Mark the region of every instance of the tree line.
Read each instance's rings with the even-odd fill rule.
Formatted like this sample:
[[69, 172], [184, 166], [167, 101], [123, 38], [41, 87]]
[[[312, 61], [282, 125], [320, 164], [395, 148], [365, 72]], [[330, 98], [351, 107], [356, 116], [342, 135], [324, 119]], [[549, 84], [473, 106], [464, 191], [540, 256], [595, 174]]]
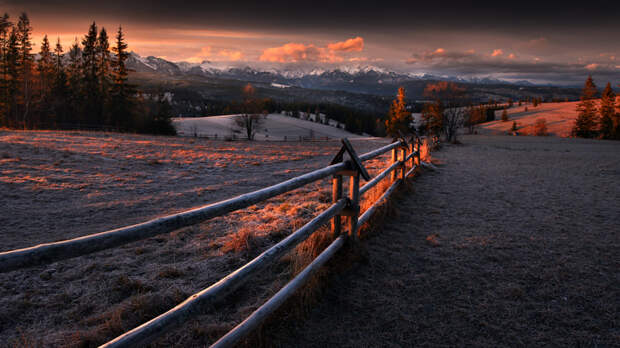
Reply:
[[80, 43], [77, 38], [66, 53], [58, 38], [53, 48], [45, 34], [37, 54], [33, 54], [32, 29], [28, 15], [22, 12], [16, 23], [12, 23], [8, 14], [0, 18], [0, 126], [12, 128], [38, 129], [88, 128], [163, 134], [176, 133], [170, 122], [171, 108], [163, 93], [156, 95], [147, 95], [138, 91], [129, 81], [130, 70], [126, 64], [129, 54], [122, 27], [118, 28], [111, 47], [106, 28], [99, 29], [94, 21]]
[[599, 104], [597, 107], [597, 88], [591, 76], [589, 76], [585, 82], [580, 101], [577, 106], [578, 115], [572, 130], [572, 135], [577, 137], [590, 138], [615, 139], [620, 141], [620, 110], [620, 106], [616, 101], [616, 96], [609, 82], [607, 84], [601, 95]]

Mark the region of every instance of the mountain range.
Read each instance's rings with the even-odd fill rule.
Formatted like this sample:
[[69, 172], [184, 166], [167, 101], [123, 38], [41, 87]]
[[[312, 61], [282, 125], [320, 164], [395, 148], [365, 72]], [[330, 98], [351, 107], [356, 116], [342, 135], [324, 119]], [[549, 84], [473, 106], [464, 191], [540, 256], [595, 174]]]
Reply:
[[202, 114], [214, 103], [237, 101], [241, 99], [241, 90], [245, 84], [252, 83], [260, 97], [283, 102], [329, 103], [341, 105], [371, 112], [385, 112], [399, 87], [404, 87], [409, 101], [413, 102], [425, 100], [423, 92], [427, 84], [439, 81], [453, 81], [464, 85], [472, 101], [477, 102], [489, 100], [523, 99], [533, 97], [571, 99], [578, 97], [578, 89], [533, 85], [527, 81], [509, 82], [491, 78], [478, 78], [470, 79], [446, 76], [422, 75], [401, 73], [370, 65], [345, 66], [332, 69], [323, 69], [311, 66], [303, 67], [263, 68], [239, 65], [227, 65], [217, 62], [204, 61], [199, 63], [173, 62], [154, 56], [142, 57], [135, 53], [131, 53], [126, 65], [134, 71], [133, 80], [149, 93], [157, 91], [170, 92], [173, 97], [173, 103], [178, 113], [191, 115]]

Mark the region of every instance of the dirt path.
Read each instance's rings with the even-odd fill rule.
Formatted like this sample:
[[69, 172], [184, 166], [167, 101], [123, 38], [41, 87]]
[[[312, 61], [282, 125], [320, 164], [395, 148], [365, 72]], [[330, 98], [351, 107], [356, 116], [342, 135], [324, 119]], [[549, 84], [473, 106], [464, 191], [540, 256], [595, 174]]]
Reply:
[[306, 320], [280, 328], [267, 335], [274, 346], [318, 347], [323, 346], [363, 347], [446, 346], [620, 346], [620, 143], [571, 139], [519, 137], [479, 137], [465, 138], [463, 146], [451, 146], [436, 154], [442, 163], [439, 173], [426, 172], [415, 181], [415, 194], [401, 199], [396, 217], [389, 219], [384, 230], [367, 238], [368, 261], [330, 281], [330, 288]]

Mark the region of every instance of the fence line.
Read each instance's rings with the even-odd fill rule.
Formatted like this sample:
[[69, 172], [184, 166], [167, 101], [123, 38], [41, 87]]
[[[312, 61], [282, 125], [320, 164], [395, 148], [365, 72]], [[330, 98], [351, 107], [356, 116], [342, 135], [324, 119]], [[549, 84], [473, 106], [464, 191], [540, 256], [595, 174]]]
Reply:
[[[154, 219], [143, 223], [63, 241], [48, 243], [0, 253], [0, 273], [37, 265], [42, 265], [115, 247], [198, 223], [239, 210], [332, 175], [332, 205], [303, 226], [243, 266], [207, 288], [191, 296], [170, 310], [106, 343], [100, 347], [129, 347], [149, 343], [169, 330], [180, 325], [203, 310], [217, 303], [244, 284], [252, 277], [276, 261], [299, 244], [309, 238], [317, 229], [331, 221], [331, 228], [336, 240], [298, 275], [247, 319], [213, 345], [217, 347], [229, 347], [247, 334], [276, 309], [300, 287], [341, 248], [346, 240], [356, 241], [358, 227], [367, 222], [381, 204], [386, 201], [402, 182], [422, 164], [430, 165], [420, 161], [421, 141], [407, 143], [402, 139], [362, 155], [358, 157], [346, 137], [343, 141], [343, 147], [334, 160], [336, 163], [259, 190], [183, 212]], [[359, 197], [376, 185], [390, 174], [392, 185], [359, 217]], [[392, 164], [371, 180], [362, 164], [392, 150]], [[343, 197], [343, 179], [349, 177], [348, 197]], [[343, 218], [346, 219], [347, 233], [341, 234]], [[369, 182], [359, 188], [360, 174]], [[349, 159], [344, 161], [342, 155], [348, 151]]]

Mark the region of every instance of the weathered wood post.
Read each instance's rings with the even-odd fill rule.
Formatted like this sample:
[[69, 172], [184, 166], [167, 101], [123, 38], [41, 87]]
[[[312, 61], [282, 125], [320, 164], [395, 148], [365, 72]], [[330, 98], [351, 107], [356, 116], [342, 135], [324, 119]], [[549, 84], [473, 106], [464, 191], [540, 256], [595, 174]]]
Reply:
[[[364, 166], [348, 139], [344, 138], [340, 141], [342, 141], [343, 146], [331, 162], [333, 164], [343, 161], [343, 156], [345, 152], [349, 154], [350, 159], [348, 160], [347, 168], [335, 174], [340, 177], [339, 182], [335, 178], [333, 184], [333, 198], [339, 194], [342, 195], [342, 176], [349, 176], [348, 204], [346, 208], [341, 212], [340, 216], [347, 216], [348, 233], [351, 240], [357, 241], [357, 223], [360, 207], [359, 208], [360, 187], [359, 189], [360, 176], [366, 180], [370, 180], [370, 176]], [[334, 219], [334, 226], [338, 223], [338, 219]], [[335, 232], [338, 227], [334, 227]]]
[[[398, 161], [397, 156], [397, 154], [398, 148], [394, 148], [393, 150], [392, 148], [392, 155], [391, 162], [392, 164]], [[396, 179], [397, 175], [397, 171], [395, 169], [391, 174], [391, 182], [394, 182]]]
[[[408, 145], [411, 152], [412, 153], [414, 153], [415, 149], [414, 139], [411, 139], [411, 141]], [[414, 168], [415, 164], [415, 155], [411, 157], [410, 162], [410, 167], [413, 168]]]
[[406, 144], [402, 144], [404, 145], [402, 148], [402, 159], [401, 178], [403, 183], [405, 182], [407, 169], [406, 156], [407, 158], [407, 146]]
[[357, 241], [357, 219], [358, 221], [360, 207], [359, 206], [359, 183], [360, 175], [359, 171], [355, 171], [350, 177], [348, 197], [350, 201], [350, 205], [348, 213], [348, 228], [349, 236], [353, 241]]
[[[332, 177], [332, 203], [336, 202], [342, 198], [343, 188], [342, 181], [342, 175], [337, 174]], [[337, 214], [337, 215], [333, 217], [331, 224], [331, 228], [334, 238], [336, 238], [340, 235], [341, 231], [341, 214]]]
[[421, 142], [419, 136], [416, 141], [417, 143], [417, 153], [415, 157], [415, 165], [418, 166], [420, 165], [420, 161], [421, 147]]

